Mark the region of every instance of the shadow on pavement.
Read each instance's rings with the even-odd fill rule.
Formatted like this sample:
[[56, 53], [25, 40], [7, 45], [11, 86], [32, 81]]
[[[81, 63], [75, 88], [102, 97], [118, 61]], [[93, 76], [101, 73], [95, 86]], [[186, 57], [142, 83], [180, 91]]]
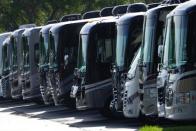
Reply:
[[154, 118], [142, 119], [109, 119], [102, 116], [100, 115], [98, 111], [94, 110], [77, 111], [76, 109], [67, 108], [64, 106], [56, 106], [38, 105], [34, 103], [25, 101], [24, 101], [2, 100], [4, 101], [0, 101], [0, 108], [4, 108], [0, 112], [10, 112], [11, 114], [18, 115], [31, 118], [37, 118], [41, 120], [43, 119], [46, 120], [50, 120], [64, 124], [68, 125], [72, 127], [84, 128], [93, 127], [100, 127], [104, 126], [106, 128], [115, 128], [115, 129], [119, 128], [123, 128], [127, 129], [132, 128], [137, 129], [142, 126], [147, 125], [157, 125], [163, 127], [171, 127], [181, 125], [179, 126], [186, 125], [191, 125], [196, 122], [195, 121], [187, 122], [179, 122], [171, 121], [164, 119], [159, 119], [159, 120]]

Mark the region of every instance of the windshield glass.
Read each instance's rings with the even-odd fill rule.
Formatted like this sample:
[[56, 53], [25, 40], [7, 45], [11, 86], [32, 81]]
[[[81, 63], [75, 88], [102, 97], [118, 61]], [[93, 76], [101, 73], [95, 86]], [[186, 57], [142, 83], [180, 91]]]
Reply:
[[81, 39], [80, 40], [79, 47], [78, 60], [77, 64], [78, 62], [77, 67], [80, 68], [85, 68], [86, 65], [87, 53], [88, 37], [88, 35], [84, 34], [80, 35]]
[[9, 67], [8, 53], [8, 46], [6, 43], [3, 47], [2, 53], [3, 63], [3, 71], [7, 70]]
[[117, 25], [117, 37], [116, 54], [116, 63], [118, 67], [120, 67], [124, 66], [125, 68], [125, 69], [129, 67], [133, 58], [139, 47], [142, 41], [142, 32], [143, 28], [142, 23], [143, 25], [143, 20], [141, 19], [135, 19], [128, 25]]
[[29, 51], [28, 38], [27, 36], [23, 36], [22, 39], [22, 58], [23, 66], [26, 68], [24, 69], [29, 68]]
[[49, 52], [49, 62], [50, 66], [52, 66], [56, 65], [56, 54], [58, 42], [58, 36], [59, 35], [55, 34], [50, 33], [50, 35], [49, 40], [50, 38], [49, 45], [48, 49], [49, 48], [48, 50]]
[[173, 67], [180, 66], [186, 64], [188, 59], [187, 54], [187, 18], [184, 16], [176, 16], [168, 19], [167, 28], [166, 38], [165, 41], [164, 58], [163, 60], [164, 64], [170, 68], [175, 68]]
[[138, 63], [138, 61], [140, 58], [141, 53], [141, 49], [140, 47], [138, 51], [137, 51], [136, 55], [133, 60], [130, 66], [130, 70], [128, 72], [127, 76], [130, 78], [134, 76], [135, 74]]
[[155, 29], [156, 25], [154, 25], [156, 20], [157, 19], [146, 19], [146, 23], [145, 27], [143, 45], [144, 45], [143, 50], [143, 56], [144, 54], [143, 58], [143, 62], [148, 63], [146, 62], [151, 62], [153, 58], [153, 47], [152, 49], [153, 43], [155, 39], [154, 36], [155, 38]]
[[117, 66], [123, 66], [125, 62], [124, 63], [125, 59], [125, 52], [126, 46], [128, 39], [128, 25], [124, 26], [126, 25], [122, 26], [124, 25], [118, 25], [117, 28], [117, 37], [116, 52], [116, 62]]
[[93, 30], [90, 34], [89, 39], [88, 52], [87, 57], [88, 61], [86, 69], [88, 75], [86, 80], [89, 84], [95, 82], [101, 81], [107, 79], [111, 77], [111, 73], [110, 71], [112, 63], [113, 62], [114, 62], [115, 51], [116, 37], [116, 33], [115, 22], [110, 22], [112, 23], [106, 23], [100, 24], [95, 26]]
[[41, 66], [43, 64], [48, 64], [48, 46], [49, 38], [49, 34], [40, 34], [40, 62]]
[[17, 64], [18, 66], [17, 61], [17, 43], [15, 38], [13, 37], [11, 37], [12, 53], [12, 62], [13, 70], [14, 72], [17, 68]]

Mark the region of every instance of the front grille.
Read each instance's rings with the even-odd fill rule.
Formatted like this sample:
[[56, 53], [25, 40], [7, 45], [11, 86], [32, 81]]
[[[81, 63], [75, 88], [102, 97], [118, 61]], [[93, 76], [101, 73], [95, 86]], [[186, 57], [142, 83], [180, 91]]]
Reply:
[[5, 98], [10, 96], [10, 92], [11, 94], [9, 87], [10, 89], [9, 84], [9, 79], [8, 78], [4, 78], [3, 80], [2, 78], [2, 85], [3, 97]]

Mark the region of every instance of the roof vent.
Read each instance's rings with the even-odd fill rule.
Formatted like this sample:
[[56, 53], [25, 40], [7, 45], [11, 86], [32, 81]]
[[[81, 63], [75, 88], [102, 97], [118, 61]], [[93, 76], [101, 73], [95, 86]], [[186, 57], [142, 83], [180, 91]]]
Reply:
[[85, 12], [82, 17], [82, 19], [87, 19], [100, 17], [100, 11], [88, 11], [90, 12]]
[[146, 12], [147, 10], [147, 6], [143, 3], [133, 3], [135, 4], [130, 4], [127, 8], [127, 13], [141, 12]]
[[71, 15], [66, 15], [61, 18], [60, 17], [60, 22], [72, 21], [81, 19], [81, 15], [79, 14], [69, 14]]
[[128, 5], [117, 5], [119, 6], [115, 6], [112, 11], [112, 14], [115, 16], [121, 15], [126, 13]]
[[22, 29], [27, 28], [36, 27], [36, 24], [23, 24], [25, 25], [21, 25], [20, 24], [19, 29]]
[[114, 7], [107, 7], [103, 8], [100, 12], [100, 16], [103, 17], [108, 16], [112, 16], [112, 14], [113, 16], [112, 11]]
[[58, 21], [56, 20], [51, 20], [47, 22], [47, 25], [50, 24], [58, 23]]

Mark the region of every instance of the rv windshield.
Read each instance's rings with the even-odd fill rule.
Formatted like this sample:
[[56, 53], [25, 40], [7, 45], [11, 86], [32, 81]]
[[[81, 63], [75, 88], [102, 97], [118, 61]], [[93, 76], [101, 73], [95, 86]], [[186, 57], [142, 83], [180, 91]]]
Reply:
[[[187, 51], [189, 50], [192, 51], [188, 53], [190, 53], [190, 58], [191, 60], [196, 53], [194, 53], [193, 48], [195, 48], [194, 44], [195, 40], [190, 42], [187, 38], [187, 17], [185, 16], [176, 16], [168, 19], [166, 36], [165, 40], [164, 59], [163, 58], [164, 65], [170, 68], [175, 68], [176, 66], [180, 66], [186, 64], [188, 60], [188, 56]], [[188, 49], [188, 41], [189, 41], [190, 47]], [[193, 31], [195, 30], [193, 29], [191, 29], [192, 27], [189, 29]], [[190, 34], [191, 36], [191, 33]]]
[[146, 23], [145, 27], [143, 45], [144, 46], [143, 49], [143, 62], [146, 63], [151, 62], [153, 58], [153, 50], [152, 45], [153, 47], [153, 43], [155, 40], [155, 34], [156, 24], [155, 26], [156, 22], [155, 24], [156, 19], [146, 19]]
[[13, 70], [14, 72], [17, 68], [17, 64], [18, 66], [17, 61], [17, 43], [15, 38], [13, 37], [11, 37], [12, 53], [12, 64]]
[[88, 38], [88, 35], [87, 34], [83, 34], [79, 36], [81, 37], [80, 41], [79, 46], [78, 60], [77, 64], [78, 62], [77, 67], [80, 68], [85, 68], [86, 67], [87, 53]]
[[117, 37], [116, 54], [116, 63], [118, 67], [120, 67], [125, 66], [123, 67], [128, 68], [132, 60], [135, 55], [136, 51], [137, 51], [139, 46], [140, 46], [142, 39], [142, 31], [143, 25], [142, 27], [143, 21], [135, 19], [127, 25], [117, 25]]
[[48, 64], [48, 48], [49, 34], [40, 34], [40, 45], [41, 43], [40, 48], [40, 63], [41, 65], [46, 64]]
[[128, 25], [118, 25], [117, 28], [117, 38], [116, 53], [116, 62], [117, 66], [124, 66], [125, 62], [125, 56], [126, 46], [128, 42], [127, 43], [128, 39]]
[[29, 69], [29, 51], [28, 38], [27, 36], [23, 36], [22, 39], [22, 54], [23, 66], [25, 67], [25, 71], [27, 69]]
[[58, 42], [58, 34], [54, 34], [50, 33], [50, 35], [49, 40], [50, 38], [49, 45], [48, 49], [49, 48], [48, 50], [49, 52], [49, 62], [50, 66], [54, 67], [56, 64], [56, 54]]
[[116, 34], [115, 22], [110, 22], [112, 23], [102, 23], [95, 26], [91, 32], [89, 36], [89, 41], [87, 58], [88, 60], [87, 67], [87, 73], [86, 82], [90, 84], [92, 83], [101, 81], [107, 79], [111, 77], [111, 73], [110, 71], [112, 62], [113, 62], [115, 54]]
[[6, 71], [9, 67], [8, 53], [8, 46], [6, 43], [3, 47], [2, 51], [3, 65], [3, 71]]

